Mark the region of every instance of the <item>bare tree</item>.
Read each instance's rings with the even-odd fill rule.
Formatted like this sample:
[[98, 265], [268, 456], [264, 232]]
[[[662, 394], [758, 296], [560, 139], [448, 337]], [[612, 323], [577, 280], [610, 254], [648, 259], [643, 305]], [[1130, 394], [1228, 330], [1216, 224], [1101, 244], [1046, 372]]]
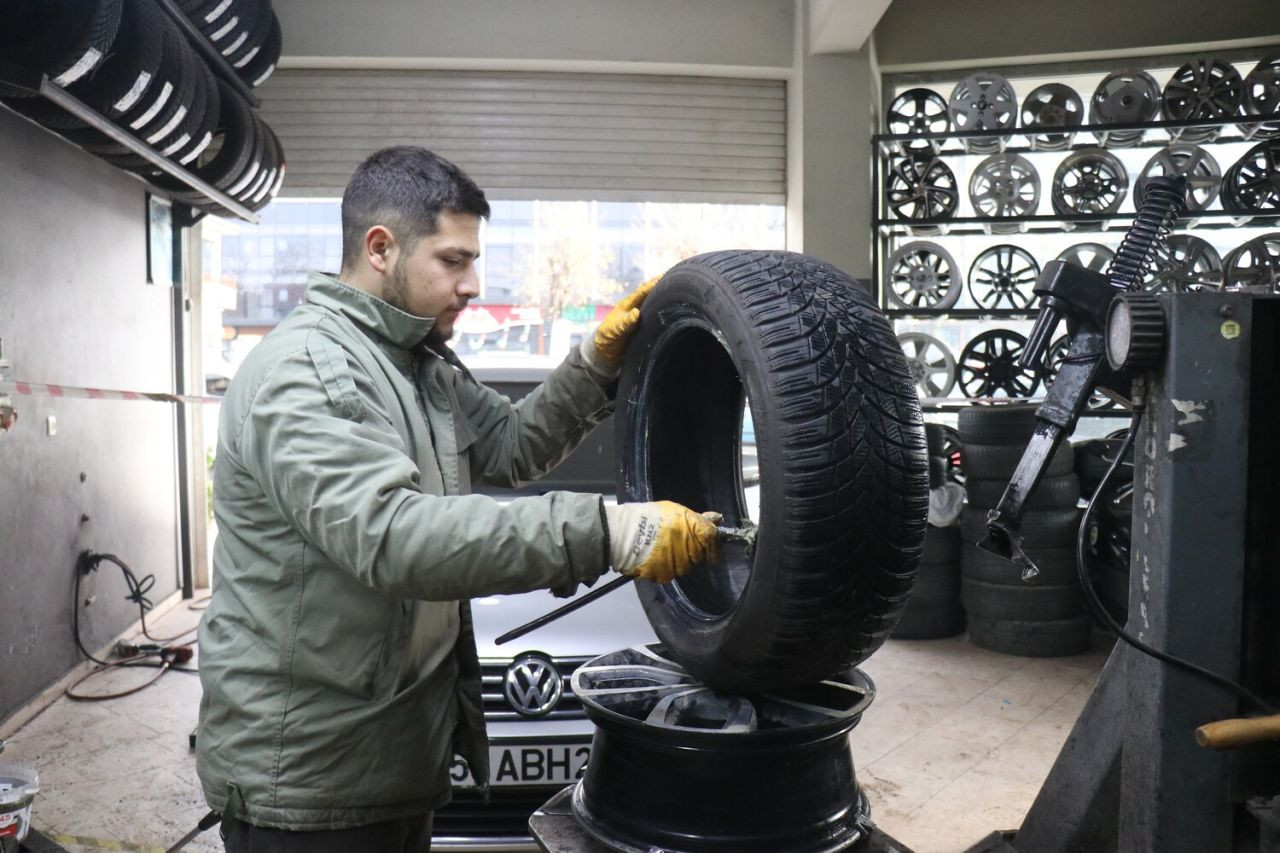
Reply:
[[568, 308], [610, 302], [621, 286], [608, 275], [614, 251], [603, 242], [601, 230], [596, 227], [592, 203], [586, 202], [552, 202], [537, 203], [534, 221], [537, 236], [533, 245], [523, 252], [522, 296], [525, 304], [538, 306], [541, 310], [545, 329], [554, 321], [562, 317]]

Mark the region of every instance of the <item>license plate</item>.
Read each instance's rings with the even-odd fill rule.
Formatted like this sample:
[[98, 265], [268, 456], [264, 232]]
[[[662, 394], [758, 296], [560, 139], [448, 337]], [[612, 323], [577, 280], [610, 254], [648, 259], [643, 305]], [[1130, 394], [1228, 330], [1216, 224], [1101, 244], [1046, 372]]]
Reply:
[[[496, 786], [568, 784], [582, 777], [590, 752], [590, 744], [572, 744], [550, 745], [525, 744], [517, 745], [491, 745], [489, 749], [490, 769], [490, 785]], [[476, 785], [464, 758], [456, 755], [450, 769], [450, 776], [455, 785], [464, 787]]]

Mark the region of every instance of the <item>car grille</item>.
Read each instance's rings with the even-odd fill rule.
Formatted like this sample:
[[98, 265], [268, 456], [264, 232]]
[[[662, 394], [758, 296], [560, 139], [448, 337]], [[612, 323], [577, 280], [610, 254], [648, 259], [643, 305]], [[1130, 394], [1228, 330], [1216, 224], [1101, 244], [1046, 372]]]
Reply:
[[482, 687], [485, 718], [488, 722], [539, 719], [563, 720], [586, 718], [581, 701], [572, 693], [571, 680], [573, 672], [590, 658], [554, 658], [553, 662], [562, 676], [563, 694], [555, 709], [540, 717], [532, 718], [521, 715], [514, 710], [505, 697], [504, 686], [509, 660], [496, 661], [486, 660], [481, 661]]
[[510, 787], [495, 787], [490, 789], [490, 799], [487, 805], [478, 789], [453, 789], [453, 800], [446, 806], [435, 811], [433, 819], [433, 839], [506, 838], [529, 838], [528, 822], [530, 815], [560, 790], [563, 786]]

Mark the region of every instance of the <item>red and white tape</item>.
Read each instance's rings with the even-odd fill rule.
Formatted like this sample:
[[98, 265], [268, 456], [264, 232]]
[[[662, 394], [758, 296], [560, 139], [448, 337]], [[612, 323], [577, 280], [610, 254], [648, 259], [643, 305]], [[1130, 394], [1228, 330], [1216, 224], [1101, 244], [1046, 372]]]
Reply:
[[143, 401], [200, 404], [222, 403], [222, 397], [191, 395], [179, 395], [156, 392], [143, 392], [33, 383], [15, 381], [0, 381], [0, 397], [11, 394], [26, 396], [43, 396], [61, 398], [74, 398]]

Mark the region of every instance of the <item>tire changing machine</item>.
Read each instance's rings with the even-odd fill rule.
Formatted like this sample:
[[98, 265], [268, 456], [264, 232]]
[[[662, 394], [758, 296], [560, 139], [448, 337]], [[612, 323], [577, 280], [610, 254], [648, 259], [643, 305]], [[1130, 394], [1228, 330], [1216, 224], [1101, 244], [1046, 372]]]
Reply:
[[[1100, 385], [1145, 405], [1145, 415], [1135, 436], [1129, 616], [1126, 631], [1148, 646], [1208, 670], [1275, 704], [1280, 692], [1280, 456], [1266, 449], [1280, 431], [1280, 397], [1274, 381], [1280, 362], [1280, 297], [1244, 292], [1136, 293], [1144, 264], [1131, 265], [1129, 282], [1099, 275], [1051, 261], [1035, 285], [1043, 304], [1023, 357], [1033, 362], [1059, 319], [1067, 318], [1072, 352], [1037, 414], [1037, 428], [1000, 504], [988, 517], [989, 535], [981, 546], [1024, 563], [1024, 577], [1035, 568], [1021, 553], [1017, 520], [1055, 446], [1069, 433], [1092, 388]], [[995, 833], [969, 853], [1235, 853], [1239, 851], [1280, 851], [1280, 717], [1232, 720], [1237, 736], [1216, 750], [1202, 726], [1243, 716], [1250, 708], [1235, 691], [1118, 641], [1091, 696], [1022, 825], [1016, 832]], [[1145, 201], [1125, 241], [1150, 258], [1181, 208]]]

